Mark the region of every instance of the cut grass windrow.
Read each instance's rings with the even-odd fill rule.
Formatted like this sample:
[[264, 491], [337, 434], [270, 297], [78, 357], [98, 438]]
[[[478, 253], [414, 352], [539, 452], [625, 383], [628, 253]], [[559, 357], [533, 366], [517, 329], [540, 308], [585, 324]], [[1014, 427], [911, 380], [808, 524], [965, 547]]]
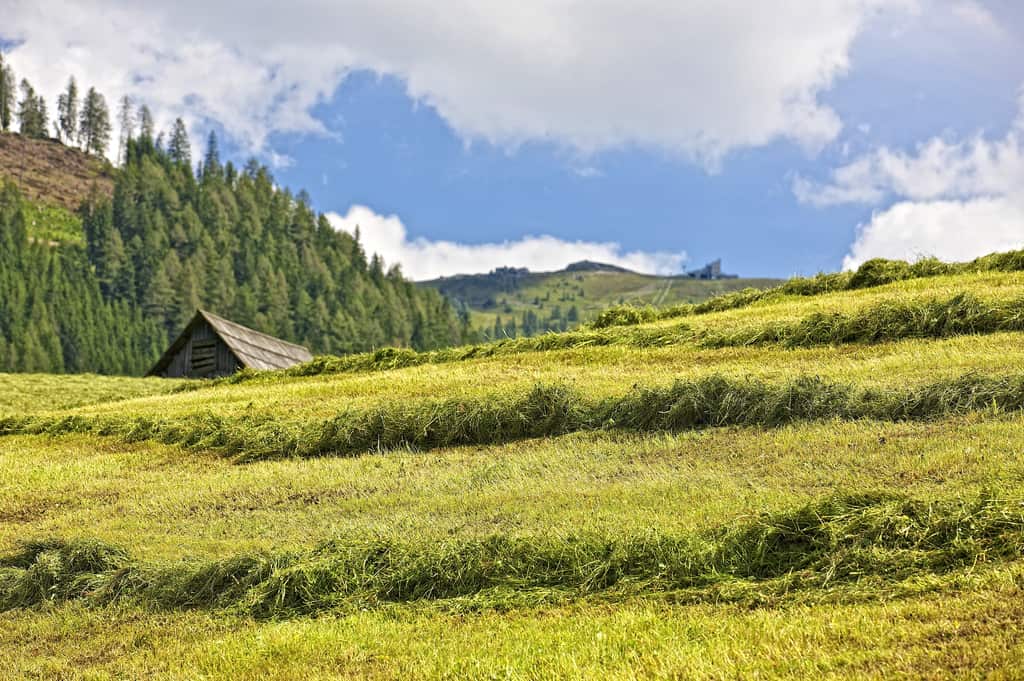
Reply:
[[585, 330], [425, 352], [390, 347], [375, 352], [344, 356], [320, 356], [310, 362], [282, 371], [273, 372], [245, 370], [229, 377], [212, 381], [183, 384], [177, 389], [186, 390], [253, 381], [275, 382], [293, 377], [391, 370], [431, 364], [441, 364], [531, 352], [607, 346], [626, 346], [639, 348], [666, 347], [690, 343], [709, 349], [729, 347], [776, 344], [789, 348], [834, 344], [874, 343], [916, 338], [944, 338], [958, 335], [1024, 331], [1024, 299], [985, 301], [969, 293], [961, 293], [947, 299], [919, 300], [884, 300], [867, 306], [853, 314], [816, 312], [796, 322], [766, 322], [745, 325], [728, 331], [705, 329], [698, 331], [684, 323], [668, 327]]
[[119, 548], [92, 540], [30, 542], [15, 554], [0, 558], [0, 611], [71, 601], [94, 605], [124, 602], [155, 608], [237, 608], [259, 617], [303, 615], [333, 609], [373, 607], [388, 603], [474, 597], [479, 607], [498, 606], [509, 590], [543, 592], [568, 599], [615, 589], [627, 594], [690, 590], [680, 596], [697, 600], [749, 599], [753, 593], [783, 595], [873, 581], [890, 582], [944, 573], [1020, 556], [1024, 546], [1024, 501], [987, 494], [970, 501], [920, 501], [879, 492], [833, 496], [790, 511], [756, 517], [703, 534], [670, 536], [658, 532], [614, 538], [592, 535], [564, 537], [495, 536], [415, 545], [384, 541], [331, 541], [305, 553], [262, 553], [215, 561], [187, 560], [161, 564], [138, 564]]
[[714, 375], [695, 380], [679, 380], [664, 387], [635, 387], [623, 396], [595, 400], [564, 384], [538, 385], [525, 392], [509, 391], [459, 399], [394, 402], [369, 409], [345, 411], [329, 419], [291, 420], [266, 413], [230, 417], [201, 412], [163, 419], [134, 416], [17, 416], [0, 418], [0, 435], [88, 433], [119, 437], [129, 442], [150, 440], [237, 457], [240, 462], [289, 457], [350, 456], [399, 448], [429, 449], [460, 445], [490, 444], [590, 430], [615, 429], [638, 432], [676, 431], [725, 426], [775, 427], [793, 422], [826, 419], [898, 421], [938, 418], [982, 410], [1015, 411], [1024, 408], [1024, 374], [994, 376], [971, 373], [959, 377], [910, 388], [867, 388], [807, 376], [779, 383]]
[[917, 338], [945, 338], [959, 335], [1024, 331], [1024, 298], [986, 302], [966, 292], [945, 300], [902, 301], [886, 300], [867, 306], [854, 314], [834, 313], [814, 313], [796, 322], [767, 323], [747, 326], [726, 332], [708, 331], [700, 334], [696, 342], [704, 348], [714, 348], [776, 344], [789, 348], [856, 343], [875, 343]]

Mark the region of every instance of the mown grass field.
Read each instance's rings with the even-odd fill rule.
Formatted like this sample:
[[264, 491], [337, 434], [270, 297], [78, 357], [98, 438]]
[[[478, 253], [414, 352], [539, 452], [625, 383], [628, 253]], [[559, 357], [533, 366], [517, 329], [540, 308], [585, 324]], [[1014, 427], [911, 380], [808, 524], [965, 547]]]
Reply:
[[201, 385], [135, 379], [0, 376], [0, 677], [19, 678], [895, 678], [1021, 678], [1024, 667], [1024, 343], [1024, 274], [984, 271], [918, 278], [815, 295], [773, 294], [734, 309], [699, 311], [555, 336], [430, 353], [389, 352], [317, 362], [287, 374], [255, 375]]

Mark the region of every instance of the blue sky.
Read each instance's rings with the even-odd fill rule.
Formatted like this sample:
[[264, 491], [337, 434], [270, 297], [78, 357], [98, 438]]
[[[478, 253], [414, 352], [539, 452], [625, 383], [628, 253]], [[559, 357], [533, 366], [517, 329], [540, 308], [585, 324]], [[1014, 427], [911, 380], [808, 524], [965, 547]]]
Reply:
[[[629, 13], [607, 4], [535, 0], [518, 9], [478, 2], [435, 26], [427, 3], [300, 2], [288, 18], [257, 5], [247, 25], [225, 30], [217, 15], [231, 16], [232, 3], [182, 3], [180, 16], [170, 17], [155, 3], [96, 2], [114, 33], [119, 21], [154, 31], [146, 41], [113, 47], [74, 32], [81, 4], [12, 2], [15, 20], [0, 36], [17, 44], [8, 54], [16, 69], [54, 94], [71, 72], [86, 84], [96, 79], [110, 100], [126, 93], [151, 105], [164, 125], [184, 114], [197, 145], [211, 128], [219, 132], [225, 154], [241, 159], [253, 154], [271, 165], [280, 184], [306, 190], [341, 230], [359, 226], [367, 245], [418, 278], [511, 265], [547, 269], [589, 256], [649, 271], [670, 272], [722, 257], [727, 270], [750, 276], [786, 276], [854, 266], [870, 256], [970, 258], [990, 250], [1024, 246], [1024, 155], [1021, 87], [1024, 82], [1024, 10], [1011, 1], [843, 0], [827, 3], [774, 0], [755, 12], [749, 3], [721, 3], [721, 14], [684, 3], [646, 0]], [[176, 20], [191, 22], [183, 44], [165, 38]], [[260, 26], [277, 21], [281, 31], [261, 33]]]

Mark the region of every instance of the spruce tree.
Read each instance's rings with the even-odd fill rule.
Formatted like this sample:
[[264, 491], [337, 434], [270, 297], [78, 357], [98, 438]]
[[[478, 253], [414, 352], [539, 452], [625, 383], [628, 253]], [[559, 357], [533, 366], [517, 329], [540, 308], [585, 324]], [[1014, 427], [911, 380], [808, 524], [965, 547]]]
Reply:
[[105, 153], [109, 144], [111, 132], [111, 126], [108, 109], [105, 98], [91, 86], [85, 98], [80, 116], [79, 139], [82, 147], [86, 152], [101, 155]]
[[69, 80], [66, 90], [58, 98], [58, 120], [59, 136], [62, 141], [69, 144], [75, 141], [78, 127], [79, 109], [77, 85], [73, 75]]
[[168, 144], [167, 150], [170, 157], [175, 163], [186, 166], [191, 166], [191, 150], [186, 127], [183, 120], [179, 117], [175, 121]]
[[134, 138], [134, 132], [135, 118], [134, 105], [130, 97], [126, 95], [121, 98], [118, 115], [119, 130], [117, 163], [120, 165], [124, 163], [129, 141]]
[[45, 107], [45, 102], [42, 97], [37, 95], [33, 87], [26, 78], [21, 81], [22, 98], [19, 104], [18, 115], [21, 134], [27, 137], [38, 138], [46, 138], [48, 125]]
[[13, 70], [10, 65], [5, 63], [2, 52], [0, 52], [0, 131], [6, 132], [10, 130], [15, 111], [16, 91], [16, 82]]
[[220, 164], [219, 151], [217, 139], [215, 132], [211, 130], [208, 137], [206, 151], [203, 162], [203, 179], [220, 177], [222, 168]]
[[152, 114], [148, 106], [143, 103], [138, 110], [138, 117], [139, 135], [141, 140], [152, 143], [154, 138], [154, 122]]

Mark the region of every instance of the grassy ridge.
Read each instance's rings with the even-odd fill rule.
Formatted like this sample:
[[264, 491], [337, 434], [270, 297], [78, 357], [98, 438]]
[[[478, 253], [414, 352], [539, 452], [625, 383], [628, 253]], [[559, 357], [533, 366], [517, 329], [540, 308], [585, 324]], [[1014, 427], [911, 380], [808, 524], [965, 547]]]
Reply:
[[750, 345], [778, 344], [788, 348], [855, 343], [875, 343], [917, 338], [946, 338], [951, 336], [1024, 330], [1024, 298], [990, 301], [984, 301], [969, 293], [962, 293], [944, 300], [881, 301], [865, 307], [852, 314], [815, 312], [796, 322], [764, 323], [721, 332], [706, 331], [698, 335], [697, 341], [702, 347], [717, 348]]
[[154, 441], [237, 456], [240, 462], [290, 457], [345, 456], [405, 447], [428, 449], [458, 445], [504, 443], [520, 439], [560, 435], [584, 430], [615, 429], [637, 432], [674, 431], [723, 426], [778, 426], [794, 422], [822, 419], [870, 419], [888, 421], [932, 419], [982, 410], [1015, 411], [1024, 408], [1024, 374], [989, 376], [971, 373], [956, 378], [905, 389], [866, 388], [805, 376], [779, 383], [711, 376], [695, 380], [678, 380], [666, 387], [637, 387], [618, 397], [595, 400], [564, 384], [536, 385], [526, 393], [506, 391], [459, 399], [389, 402], [367, 410], [352, 409], [325, 420], [280, 419], [269, 413], [230, 417], [203, 412], [165, 419], [136, 416], [29, 416], [0, 418], [0, 435], [90, 433], [105, 436], [117, 436], [129, 442]]
[[20, 551], [0, 559], [0, 611], [76, 599], [99, 605], [125, 600], [156, 608], [239, 607], [260, 617], [304, 614], [350, 606], [468, 597], [501, 588], [553, 590], [577, 597], [623, 586], [630, 593], [685, 589], [711, 589], [690, 599], [748, 599], [752, 592], [732, 580], [777, 581], [760, 591], [784, 593], [869, 579], [898, 580], [923, 574], [937, 574], [1016, 557], [1024, 550], [1024, 508], [1020, 500], [983, 496], [971, 501], [922, 501], [882, 494], [834, 496], [784, 513], [772, 514], [702, 535], [674, 537], [657, 533], [618, 539], [597, 536], [551, 539], [502, 536], [419, 545], [332, 541], [306, 553], [246, 555], [218, 561], [187, 561], [157, 565], [136, 564], [124, 550], [95, 541], [27, 543]]
[[261, 380], [285, 380], [289, 378], [330, 374], [384, 371], [433, 364], [442, 364], [534, 352], [592, 348], [612, 346], [640, 348], [668, 347], [691, 343], [707, 349], [756, 345], [778, 344], [790, 348], [856, 343], [880, 343], [915, 338], [946, 338], [958, 335], [1024, 331], [1024, 297], [985, 300], [965, 291], [944, 299], [882, 300], [869, 304], [854, 312], [814, 312], [794, 322], [764, 320], [723, 330], [707, 327], [697, 329], [685, 323], [667, 326], [586, 330], [425, 352], [388, 347], [375, 352], [338, 357], [322, 355], [307, 363], [279, 372], [242, 371], [230, 377], [210, 382], [184, 384], [177, 389], [184, 390]]
[[[747, 288], [761, 288], [778, 284], [780, 280], [755, 278], [706, 280], [691, 279], [685, 276], [660, 276], [599, 268], [565, 270], [554, 272], [513, 272], [503, 271], [474, 275], [459, 275], [431, 281], [419, 282], [420, 286], [435, 288], [469, 312], [471, 326], [492, 338], [496, 317], [500, 317], [504, 324], [517, 323], [517, 333], [522, 334], [524, 314], [535, 314], [539, 329], [558, 328], [563, 320], [566, 324], [565, 330], [571, 330], [612, 305], [625, 304], [664, 306], [704, 301], [714, 296]], [[566, 318], [572, 308], [576, 308], [575, 320]]]
[[632, 325], [654, 321], [737, 309], [787, 296], [811, 296], [876, 287], [906, 280], [973, 273], [1024, 271], [1024, 250], [987, 255], [966, 263], [946, 263], [933, 258], [923, 259], [912, 264], [904, 261], [881, 259], [869, 260], [854, 272], [820, 274], [809, 278], [795, 277], [776, 287], [765, 289], [750, 289], [718, 296], [697, 304], [675, 306], [661, 310], [650, 308], [636, 308], [628, 305], [610, 308], [599, 315], [590, 327], [599, 329], [614, 326]]

